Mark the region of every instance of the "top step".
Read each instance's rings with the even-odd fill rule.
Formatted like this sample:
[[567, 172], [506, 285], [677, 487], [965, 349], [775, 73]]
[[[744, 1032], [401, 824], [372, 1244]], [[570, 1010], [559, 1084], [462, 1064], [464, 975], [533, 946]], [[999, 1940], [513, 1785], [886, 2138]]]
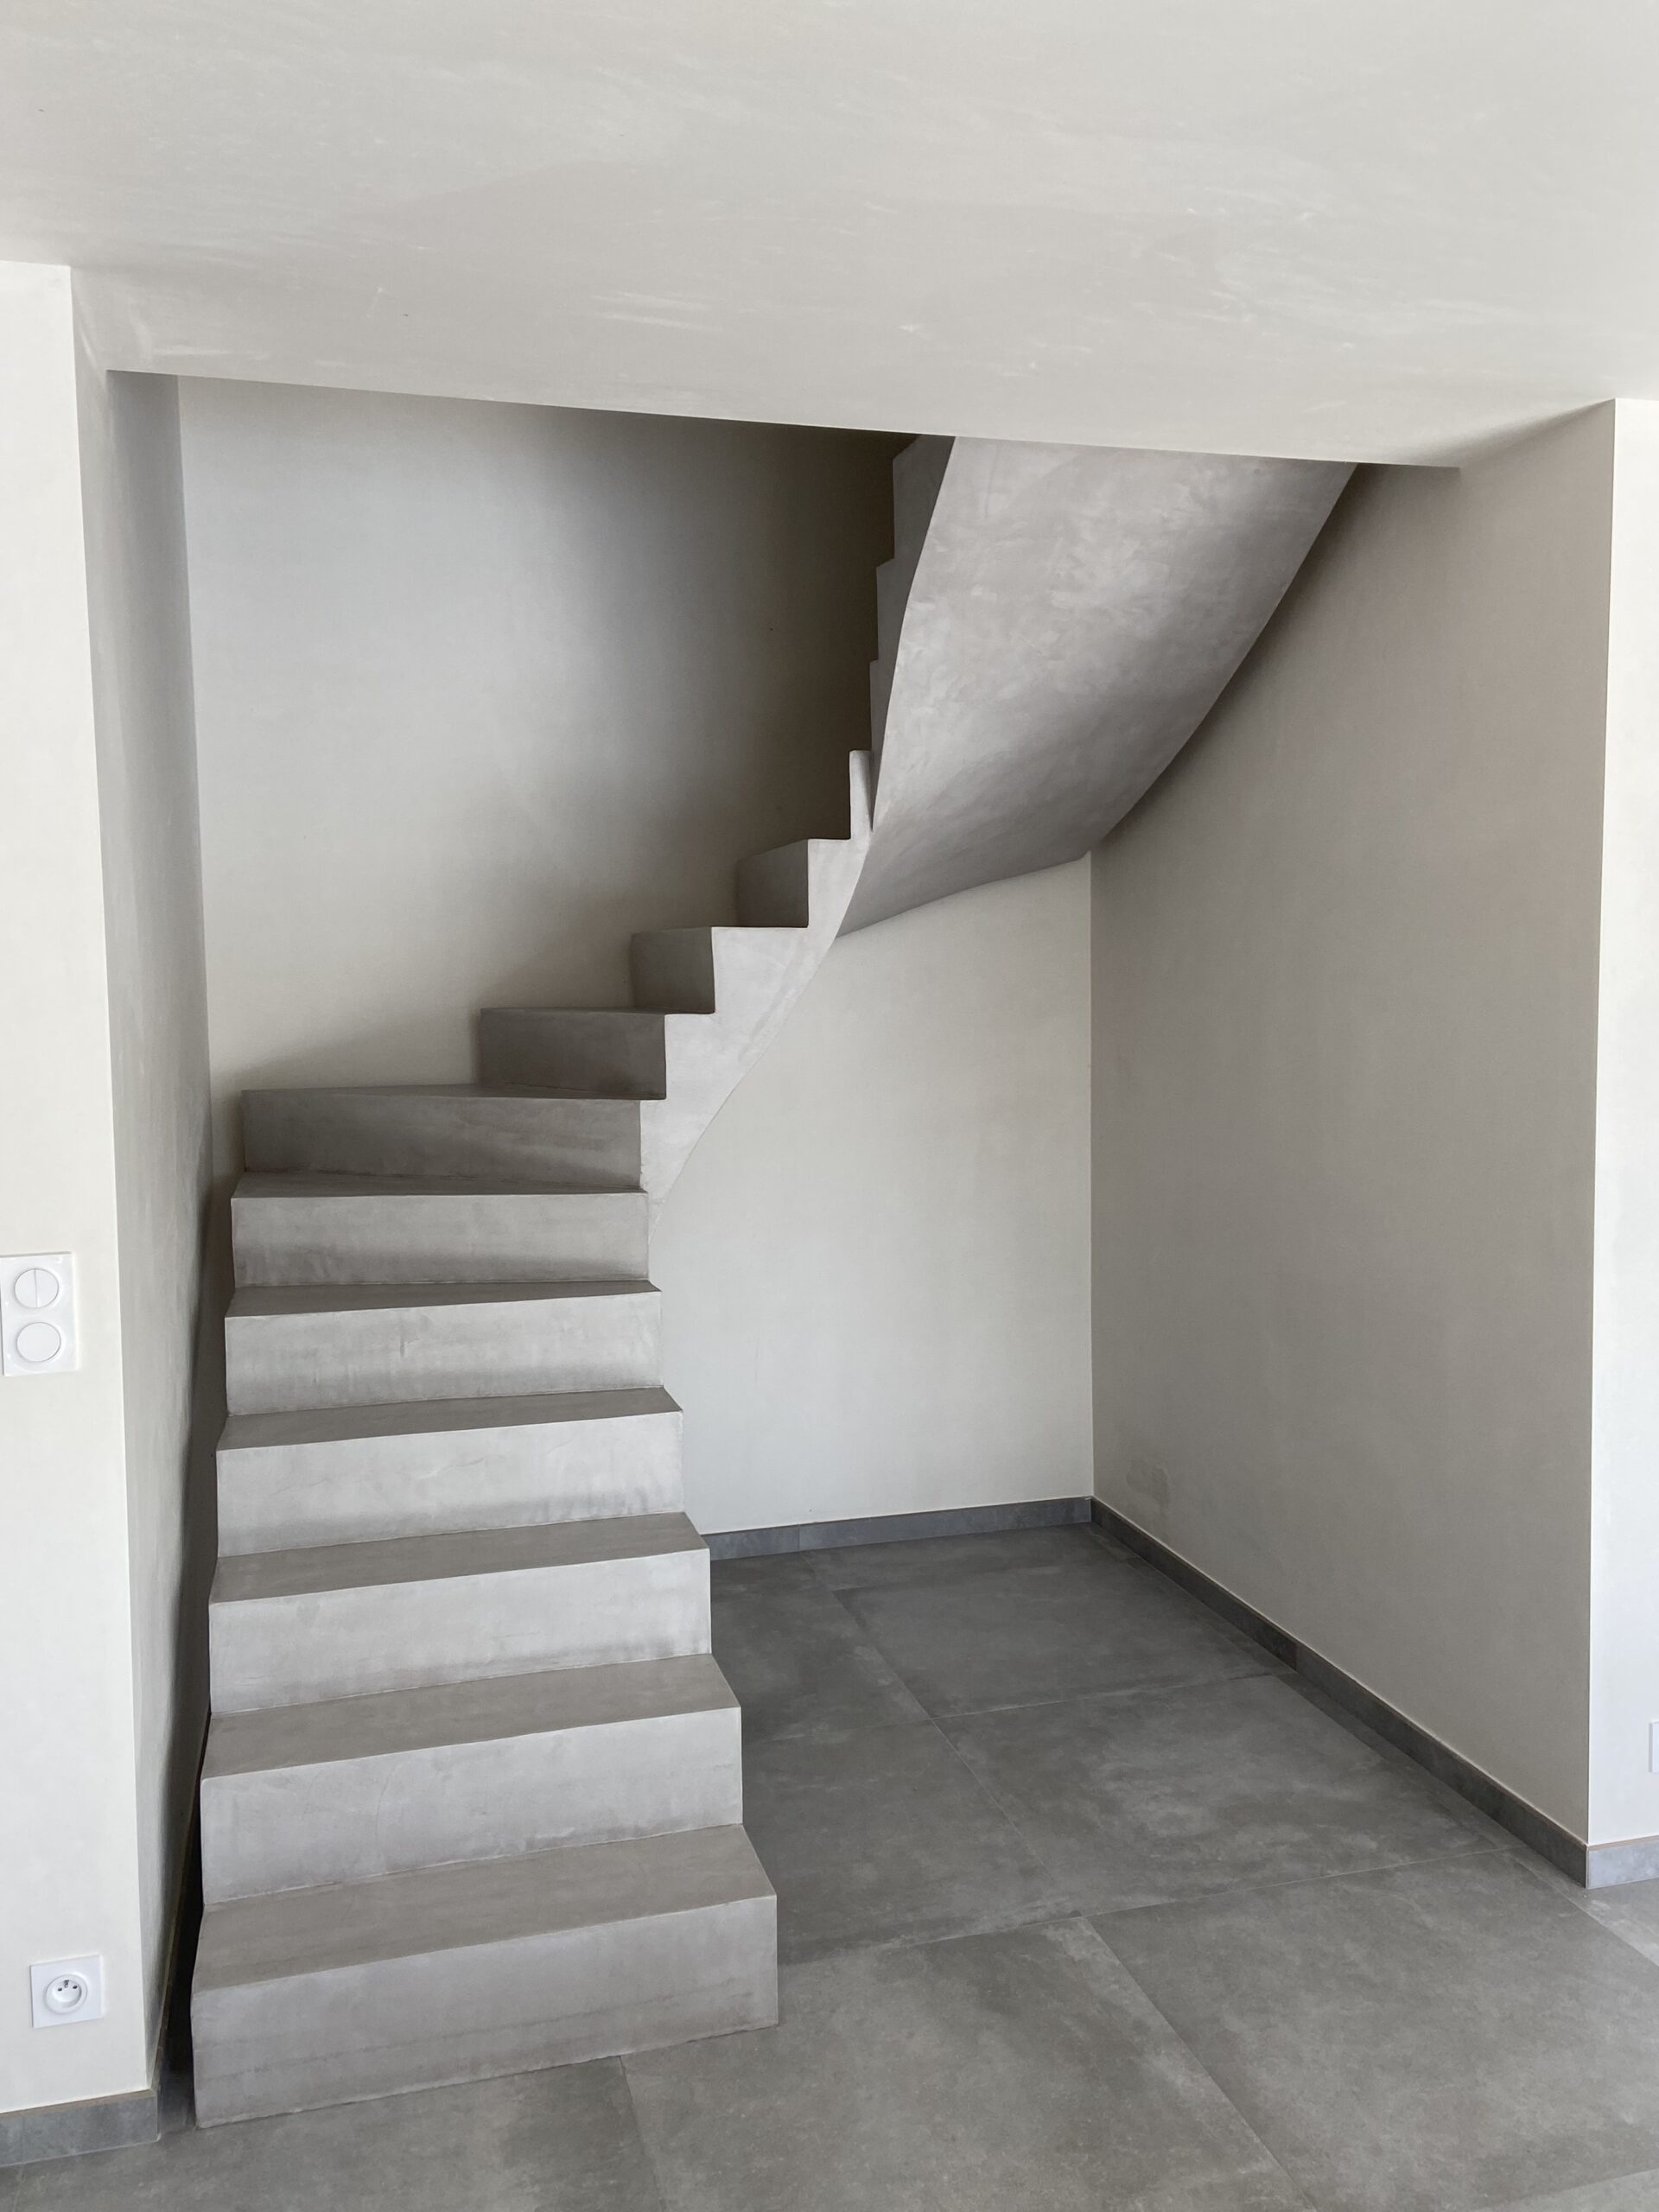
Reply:
[[573, 1189], [615, 1190], [638, 1187], [640, 1166], [639, 1106], [636, 1099], [566, 1096], [523, 1089], [438, 1086], [250, 1090], [242, 1098], [245, 1163], [250, 1173], [469, 1179], [521, 1178]]

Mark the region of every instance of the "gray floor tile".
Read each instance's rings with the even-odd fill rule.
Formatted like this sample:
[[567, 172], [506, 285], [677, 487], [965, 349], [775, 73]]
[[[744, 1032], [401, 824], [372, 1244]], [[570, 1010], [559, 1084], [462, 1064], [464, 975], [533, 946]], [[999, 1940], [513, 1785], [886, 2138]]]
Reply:
[[1351, 1876], [1116, 1916], [1100, 1923], [1108, 1942], [1261, 2136], [1325, 2212], [1457, 2212], [1572, 2189], [1659, 2166], [1659, 1970], [1500, 1854], [1481, 1853], [1385, 1872]]
[[1305, 2202], [1085, 1925], [1069, 1922], [906, 1949], [845, 1954], [785, 1975], [781, 2028], [693, 2045], [626, 2062], [639, 2122], [671, 2212], [1282, 2212]]
[[1452, 1810], [1429, 1783], [1375, 1752], [1274, 1675], [1253, 1675], [1166, 1692], [1086, 1699], [944, 1721], [945, 1732], [1046, 1865], [1088, 1911], [1107, 1912], [1259, 1885], [1391, 1865], [1491, 1846], [1478, 1815]]
[[1128, 1558], [1128, 1553], [1087, 1523], [1050, 1528], [965, 1535], [830, 1549], [814, 1554], [823, 1585], [831, 1588], [851, 1589], [957, 1577], [1020, 1567], [1082, 1564]]
[[842, 1601], [930, 1713], [944, 1715], [1004, 1708], [1104, 1692], [1173, 1686], [1274, 1669], [1268, 1654], [1141, 1564], [1103, 1560], [1015, 1569], [841, 1592]]
[[826, 1738], [802, 1738], [764, 1744], [746, 1758], [745, 1819], [749, 1835], [779, 1896], [779, 1955], [795, 1961], [848, 1946], [935, 1937], [1010, 1924], [1069, 1908], [1068, 1899], [937, 1729], [925, 1722]]
[[156, 2145], [26, 2168], [16, 2212], [660, 2212], [661, 2200], [642, 2148], [620, 2063], [609, 2061], [165, 2137]]
[[922, 1719], [922, 1707], [836, 1597], [822, 1588], [794, 1588], [717, 1598], [713, 1609], [713, 1650], [742, 1707], [746, 1748], [778, 1738], [830, 1732]]
[[710, 1562], [711, 1592], [715, 1598], [751, 1594], [777, 1595], [790, 1590], [819, 1591], [823, 1587], [813, 1556], [793, 1553]]

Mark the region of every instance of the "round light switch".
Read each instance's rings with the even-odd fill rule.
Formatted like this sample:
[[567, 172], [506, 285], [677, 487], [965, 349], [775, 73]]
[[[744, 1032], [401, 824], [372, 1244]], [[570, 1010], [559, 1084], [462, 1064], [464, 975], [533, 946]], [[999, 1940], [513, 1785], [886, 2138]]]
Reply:
[[60, 1295], [61, 1285], [58, 1277], [49, 1269], [36, 1266], [24, 1269], [18, 1276], [13, 1287], [13, 1296], [19, 1306], [36, 1310], [52, 1305]]
[[54, 1359], [61, 1350], [63, 1341], [60, 1332], [48, 1322], [29, 1322], [19, 1330], [15, 1339], [15, 1349], [19, 1357], [32, 1365], [45, 1364]]

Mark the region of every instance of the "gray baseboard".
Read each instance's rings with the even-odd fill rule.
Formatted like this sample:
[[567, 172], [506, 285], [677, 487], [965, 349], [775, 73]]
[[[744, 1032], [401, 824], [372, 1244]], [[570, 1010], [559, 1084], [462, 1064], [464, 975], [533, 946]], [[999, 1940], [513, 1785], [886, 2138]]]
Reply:
[[710, 1554], [715, 1560], [772, 1555], [851, 1546], [1084, 1523], [1090, 1521], [1094, 1500], [1081, 1497], [721, 1532], [707, 1536]]
[[1102, 1501], [1094, 1500], [1091, 1517], [1109, 1534], [1304, 1676], [1315, 1688], [1573, 1880], [1586, 1887], [1602, 1887], [1659, 1875], [1659, 1839], [1591, 1848], [1324, 1658]]
[[160, 2094], [155, 2088], [130, 2095], [0, 2113], [0, 2170], [41, 2161], [151, 2143], [160, 2136]]

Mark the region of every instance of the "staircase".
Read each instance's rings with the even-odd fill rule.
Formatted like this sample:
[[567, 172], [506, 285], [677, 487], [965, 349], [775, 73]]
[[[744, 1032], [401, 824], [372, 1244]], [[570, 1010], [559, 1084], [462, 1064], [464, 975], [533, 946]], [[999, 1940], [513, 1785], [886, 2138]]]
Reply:
[[[481, 1015], [476, 1086], [259, 1090], [244, 1098], [245, 1173], [232, 1202], [236, 1288], [225, 1325], [229, 1419], [219, 1452], [219, 1562], [210, 1602], [211, 1722], [200, 1796], [205, 1912], [192, 1999], [197, 2117], [206, 2124], [654, 2047], [776, 2020], [776, 1900], [743, 1831], [739, 1708], [709, 1654], [709, 1554], [683, 1511], [679, 1411], [661, 1386], [658, 1297], [648, 1273], [655, 1214], [703, 1128], [772, 1036], [842, 927], [1058, 858], [1124, 800], [1125, 746], [1098, 735], [1098, 697], [1049, 717], [1024, 616], [1006, 648], [1026, 688], [962, 658], [986, 626], [978, 576], [1002, 570], [1018, 613], [1045, 591], [1071, 613], [1062, 646], [1036, 642], [1082, 690], [1111, 691], [1123, 594], [1109, 576], [1093, 597], [1075, 588], [1077, 513], [1054, 496], [1047, 448], [980, 449], [919, 440], [894, 463], [894, 556], [877, 575], [879, 650], [870, 684], [884, 804], [872, 846], [870, 755], [852, 754], [849, 835], [779, 848], [738, 868], [734, 925], [652, 931], [632, 943], [632, 1006], [617, 1010], [490, 1009]], [[1230, 480], [1224, 567], [1252, 536], [1262, 557], [1252, 588], [1199, 609], [1206, 669], [1135, 726], [1128, 780], [1143, 789], [1268, 614], [1339, 487], [1342, 474], [1263, 462]], [[1090, 528], [1135, 458], [1062, 455], [1088, 476]], [[885, 850], [876, 902], [860, 912], [861, 871]], [[1014, 782], [993, 790], [976, 748], [995, 750]], [[962, 607], [941, 607], [952, 562], [969, 575]], [[1205, 527], [1191, 499], [1178, 512], [1188, 538]], [[1166, 467], [1144, 505], [1159, 529]], [[1012, 480], [1037, 493], [1011, 504], [990, 493]]]
[[620, 1011], [492, 1010], [482, 1017], [478, 1087], [259, 1091], [244, 1099], [245, 1173], [231, 1206], [237, 1287], [225, 1324], [229, 1420], [219, 1452], [219, 1562], [210, 1604], [211, 1726], [200, 1792], [205, 1915], [193, 1996], [197, 2117], [206, 2124], [656, 2046], [776, 2020], [775, 1897], [742, 1829], [740, 1711], [709, 1652], [709, 1554], [682, 1510], [679, 1410], [661, 1386], [658, 1294], [647, 1277], [651, 1219], [699, 1133], [772, 1034], [839, 929], [868, 837], [868, 755], [851, 757], [851, 834], [763, 854], [737, 872], [738, 926], [652, 931], [632, 944], [634, 1007]]

